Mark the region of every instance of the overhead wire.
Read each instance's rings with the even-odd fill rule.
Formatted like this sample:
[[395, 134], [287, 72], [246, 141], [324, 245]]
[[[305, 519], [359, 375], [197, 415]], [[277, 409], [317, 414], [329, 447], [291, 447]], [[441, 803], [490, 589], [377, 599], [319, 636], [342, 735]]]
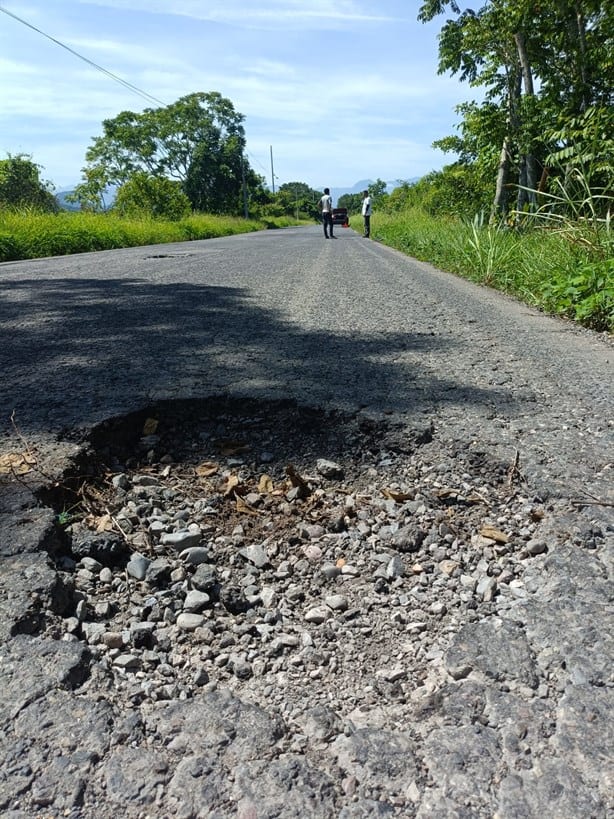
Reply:
[[31, 29], [49, 40], [67, 51], [76, 57], [120, 84], [127, 89], [137, 94], [143, 98], [157, 103], [163, 106], [167, 105], [154, 96], [141, 89], [91, 60], [56, 38], [48, 34], [22, 18], [0, 5], [0, 11]]
[[[147, 100], [155, 102], [164, 107], [166, 103], [108, 70], [78, 52], [58, 39], [54, 37], [0, 5], [0, 12], [1, 12], [12, 18], [59, 46], [71, 54], [102, 73], [111, 79], [117, 82], [127, 89]], [[256, 162], [266, 172], [267, 172], [262, 163], [245, 150], [249, 158]]]

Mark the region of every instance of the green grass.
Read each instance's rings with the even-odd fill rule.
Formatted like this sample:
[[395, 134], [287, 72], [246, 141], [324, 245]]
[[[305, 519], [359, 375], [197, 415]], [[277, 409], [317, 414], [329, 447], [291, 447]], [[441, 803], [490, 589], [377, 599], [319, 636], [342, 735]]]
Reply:
[[607, 224], [598, 226], [582, 224], [557, 229], [535, 225], [522, 230], [463, 222], [452, 218], [430, 216], [417, 209], [398, 214], [378, 214], [373, 217], [372, 234], [375, 239], [421, 260], [427, 261], [442, 269], [503, 291], [548, 312], [568, 317], [592, 329], [614, 332], [614, 238]]
[[265, 220], [205, 215], [194, 215], [179, 221], [167, 221], [150, 219], [125, 219], [109, 214], [100, 214], [61, 212], [57, 214], [44, 214], [28, 211], [17, 212], [0, 209], [0, 262], [146, 245], [213, 238], [295, 224], [294, 220], [287, 218], [274, 218]]

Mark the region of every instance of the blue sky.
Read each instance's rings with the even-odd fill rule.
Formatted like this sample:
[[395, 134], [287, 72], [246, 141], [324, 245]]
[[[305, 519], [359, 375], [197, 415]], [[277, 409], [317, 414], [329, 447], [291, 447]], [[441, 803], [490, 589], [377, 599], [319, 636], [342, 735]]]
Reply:
[[[424, 26], [416, 20], [419, 2], [405, 0], [98, 0], [0, 0], [0, 8], [11, 12], [83, 56], [166, 104], [196, 91], [219, 91], [244, 115], [250, 165], [271, 184], [271, 145], [276, 185], [299, 180], [313, 187], [348, 187], [365, 178], [391, 180], [416, 178], [454, 160], [431, 147], [433, 140], [453, 133], [458, 119], [453, 107], [472, 96], [472, 90], [448, 76], [437, 76], [437, 36], [444, 18]], [[138, 111], [158, 104], [141, 97], [14, 18], [0, 12], [0, 155], [26, 153], [43, 168], [42, 176], [62, 191], [79, 181], [87, 147], [102, 132], [101, 123], [125, 110]]]

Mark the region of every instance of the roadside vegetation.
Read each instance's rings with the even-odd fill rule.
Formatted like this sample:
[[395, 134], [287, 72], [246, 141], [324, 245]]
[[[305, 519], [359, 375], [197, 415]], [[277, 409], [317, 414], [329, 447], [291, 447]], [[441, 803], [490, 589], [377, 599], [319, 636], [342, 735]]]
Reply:
[[62, 212], [53, 214], [24, 210], [0, 210], [0, 258], [2, 262], [128, 247], [206, 239], [289, 225], [296, 223], [288, 217], [260, 219], [246, 219], [241, 217], [194, 214], [175, 221], [151, 217], [124, 217], [109, 213], [103, 214]]
[[[602, 0], [576, 0], [572, 3], [544, 0], [538, 4], [524, 0], [483, 0], [470, 10], [453, 0], [424, 0], [419, 7], [419, 19], [426, 23], [445, 16], [439, 37], [439, 72], [451, 74], [483, 91], [483, 99], [462, 104], [457, 108], [460, 120], [456, 134], [435, 141], [434, 146], [457, 157], [454, 162], [412, 184], [402, 182], [389, 194], [380, 179], [370, 190], [373, 203], [372, 236], [444, 269], [500, 289], [551, 312], [569, 317], [595, 330], [614, 332], [614, 239], [611, 220], [614, 209], [614, 101], [611, 78], [614, 61], [614, 6]], [[360, 214], [358, 200], [339, 203]]]
[[[391, 192], [380, 178], [369, 186], [373, 205], [372, 236], [418, 258], [482, 284], [498, 288], [544, 310], [567, 317], [597, 331], [614, 332], [614, 100], [611, 81], [614, 62], [614, 5], [604, 0], [540, 0], [480, 0], [475, 9], [463, 9], [456, 0], [422, 0], [417, 15], [425, 23], [445, 17], [439, 37], [439, 72], [451, 74], [484, 91], [482, 100], [460, 104], [457, 134], [442, 137], [433, 145], [455, 157], [453, 162], [413, 183], [399, 181]], [[272, 192], [248, 163], [242, 115], [218, 92], [196, 92], [166, 106], [137, 113], [126, 111], [105, 122], [86, 153], [81, 182], [67, 199], [80, 213], [65, 213], [30, 156], [18, 155], [0, 161], [0, 261], [139, 245], [190, 240], [314, 221], [321, 192], [300, 181], [285, 183]], [[340, 197], [336, 206], [348, 208], [353, 226], [360, 227], [361, 193]]]
[[603, 236], [597, 236], [598, 244], [593, 243], [594, 237], [583, 232], [532, 228], [521, 231], [461, 220], [452, 216], [434, 217], [417, 208], [395, 213], [379, 213], [372, 221], [372, 237], [407, 254], [478, 283], [498, 289], [546, 312], [568, 317], [594, 330], [614, 332], [614, 254], [610, 238], [604, 247]]
[[[539, 192], [535, 210], [509, 210], [506, 219], [490, 219], [477, 209], [479, 200], [466, 181], [472, 170], [454, 165], [430, 174], [414, 184], [402, 183], [388, 194], [381, 179], [369, 188], [375, 211], [371, 224], [372, 238], [416, 258], [480, 284], [498, 289], [546, 312], [566, 317], [597, 331], [614, 332], [614, 232], [611, 217], [614, 206], [614, 196], [602, 186], [592, 186], [580, 168], [569, 168], [548, 191]], [[352, 228], [361, 231], [360, 196], [340, 197], [340, 205], [349, 208]]]

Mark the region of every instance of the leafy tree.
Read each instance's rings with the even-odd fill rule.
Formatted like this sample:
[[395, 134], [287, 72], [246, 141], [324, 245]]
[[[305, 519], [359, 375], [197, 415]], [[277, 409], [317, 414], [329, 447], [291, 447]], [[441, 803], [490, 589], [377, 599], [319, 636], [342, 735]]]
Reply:
[[[387, 182], [378, 178], [375, 182], [371, 182], [368, 186], [369, 193], [371, 197], [373, 207], [378, 209], [383, 207], [388, 197], [387, 188]], [[340, 197], [338, 201], [338, 206], [347, 208], [350, 214], [361, 213], [363, 198], [363, 191], [358, 193], [345, 194]]]
[[377, 209], [381, 207], [385, 202], [388, 196], [387, 191], [387, 183], [379, 178], [374, 182], [370, 183], [368, 188], [372, 201], [373, 207]]
[[190, 201], [183, 192], [179, 181], [149, 175], [143, 171], [137, 171], [118, 190], [113, 210], [124, 216], [133, 217], [151, 216], [171, 220], [178, 220], [188, 215], [191, 211]]
[[14, 156], [7, 154], [8, 159], [0, 160], [0, 206], [15, 208], [29, 207], [46, 212], [56, 212], [60, 209], [58, 202], [52, 191], [50, 184], [40, 179], [40, 166], [34, 163], [31, 156], [20, 154]]
[[417, 194], [419, 183], [412, 183], [406, 180], [402, 180], [397, 185], [389, 195], [385, 206], [385, 210], [390, 213], [400, 212], [419, 205], [419, 198]]
[[107, 190], [107, 174], [103, 165], [91, 165], [82, 169], [83, 181], [77, 185], [73, 191], [66, 196], [67, 201], [80, 204], [82, 210], [97, 212], [105, 211], [107, 208], [105, 197]]
[[578, 117], [570, 118], [562, 129], [549, 134], [551, 142], [556, 146], [548, 159], [553, 163], [557, 162], [578, 168], [591, 178], [600, 177], [604, 185], [612, 185], [614, 181], [614, 106], [608, 107], [590, 107]]
[[[492, 163], [492, 144], [499, 144], [499, 154], [493, 173], [492, 215], [504, 215], [511, 204], [512, 181], [516, 182], [516, 211], [535, 207], [537, 190], [543, 182], [543, 165], [550, 150], [544, 133], [562, 127], [567, 119], [579, 115], [593, 104], [612, 106], [612, 69], [614, 62], [614, 45], [611, 35], [614, 19], [611, 5], [602, 0], [578, 0], [562, 3], [557, 0], [484, 0], [477, 10], [462, 10], [455, 0], [426, 0], [420, 8], [419, 19], [427, 21], [449, 10], [453, 16], [444, 23], [440, 34], [439, 71], [457, 74], [470, 84], [486, 87], [486, 97], [480, 113], [475, 105], [467, 107], [462, 135], [455, 147], [451, 141], [447, 147], [459, 150], [461, 160], [472, 154], [486, 166], [486, 161]], [[479, 130], [483, 135], [480, 145]]]
[[442, 170], [429, 174], [417, 183], [416, 192], [421, 198], [421, 206], [428, 212], [435, 214], [443, 214], [452, 215], [465, 219], [473, 219], [477, 214], [481, 217], [490, 212], [490, 195], [485, 190], [478, 163], [469, 164], [458, 162], [445, 166]]
[[363, 197], [362, 193], [347, 193], [338, 198], [338, 206], [347, 208], [349, 214], [359, 214], [361, 211]]
[[88, 164], [84, 171], [87, 180], [94, 180], [95, 186], [122, 185], [136, 172], [144, 172], [150, 176], [179, 181], [193, 208], [220, 213], [241, 213], [243, 184], [259, 187], [259, 177], [251, 172], [244, 157], [245, 141], [242, 115], [235, 110], [231, 101], [216, 92], [200, 92], [184, 96], [171, 105], [155, 109], [147, 108], [141, 113], [123, 111], [116, 118], [103, 121], [103, 135], [95, 138], [86, 155]]
[[322, 193], [313, 189], [304, 182], [292, 182], [284, 183], [279, 187], [275, 197], [275, 202], [281, 207], [283, 214], [296, 215], [302, 213], [312, 218], [319, 216], [318, 203], [322, 195]]

